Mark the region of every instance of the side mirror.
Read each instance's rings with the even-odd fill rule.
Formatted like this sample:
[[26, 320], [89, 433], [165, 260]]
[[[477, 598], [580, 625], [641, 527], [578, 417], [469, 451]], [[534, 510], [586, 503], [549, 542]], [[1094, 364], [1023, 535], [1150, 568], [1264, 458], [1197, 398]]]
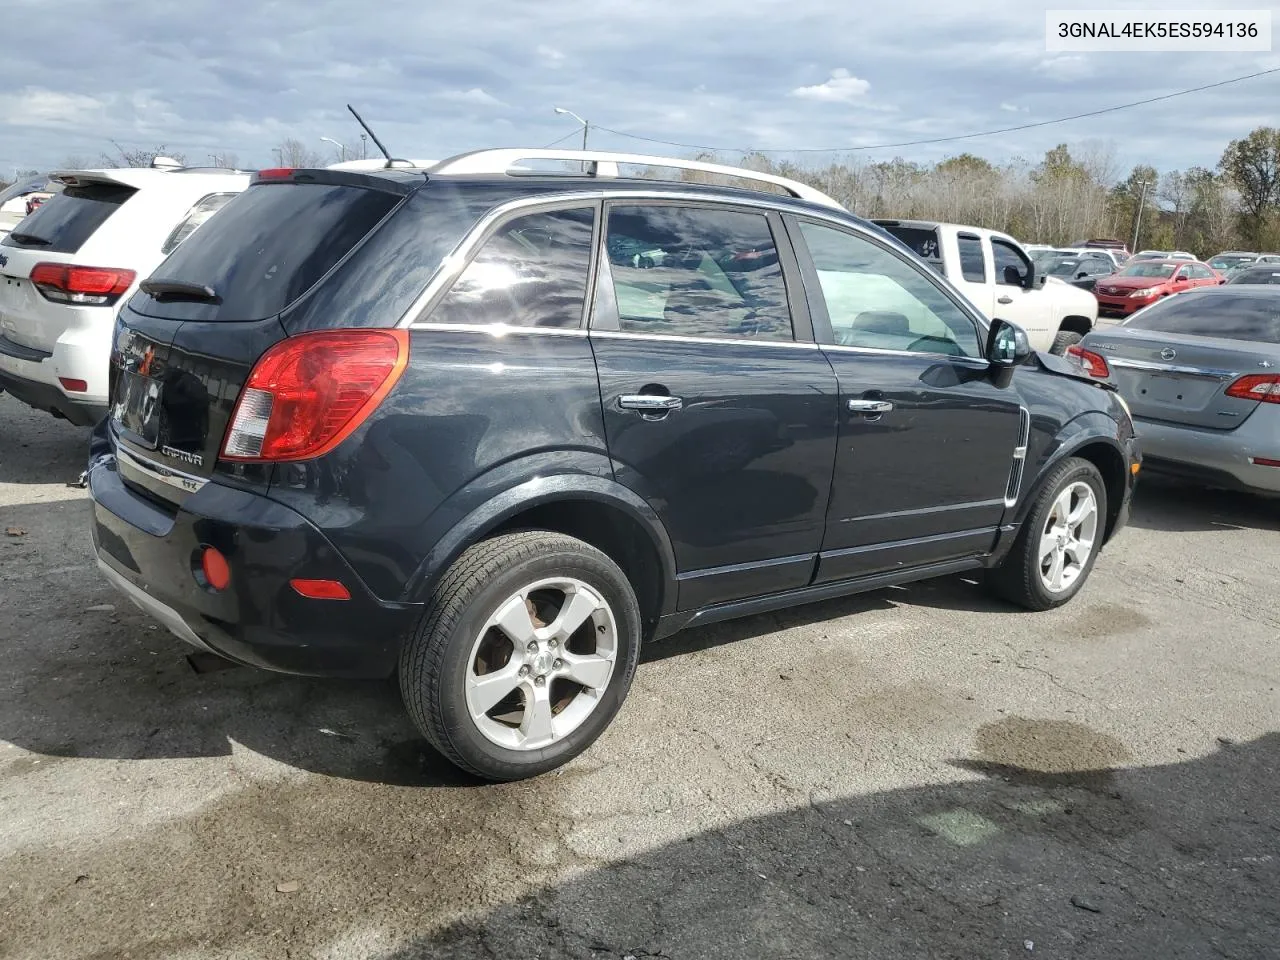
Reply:
[[1076, 279], [1082, 279], [1086, 278], [1090, 275], [1088, 271], [1084, 270], [1080, 270], [1076, 275]]
[[1027, 283], [1021, 271], [1012, 265], [1006, 265], [1003, 270], [1003, 283], [1007, 285], [1018, 286], [1023, 286]]
[[1032, 350], [1026, 332], [1019, 326], [1006, 320], [994, 319], [991, 324], [988, 335], [986, 349], [986, 358], [994, 369], [1009, 369], [1024, 364], [1031, 358]]

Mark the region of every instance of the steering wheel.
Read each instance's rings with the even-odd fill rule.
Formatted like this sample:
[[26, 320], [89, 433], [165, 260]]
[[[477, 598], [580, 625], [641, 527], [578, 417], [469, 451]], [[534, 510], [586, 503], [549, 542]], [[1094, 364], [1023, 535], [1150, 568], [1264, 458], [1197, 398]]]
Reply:
[[919, 352], [938, 353], [953, 356], [964, 356], [963, 352], [955, 342], [947, 338], [927, 335], [919, 338], [909, 344], [906, 348], [908, 352]]

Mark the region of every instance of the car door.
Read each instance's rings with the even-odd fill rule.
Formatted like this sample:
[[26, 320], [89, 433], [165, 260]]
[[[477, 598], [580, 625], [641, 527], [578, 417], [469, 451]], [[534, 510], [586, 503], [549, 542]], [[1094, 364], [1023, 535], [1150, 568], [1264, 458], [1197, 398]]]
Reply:
[[1056, 325], [1051, 324], [1051, 298], [1038, 283], [1028, 288], [1028, 279], [1033, 273], [1033, 267], [1023, 251], [1010, 241], [998, 236], [991, 236], [989, 241], [991, 248], [996, 296], [992, 316], [1014, 322], [1025, 329], [1033, 345], [1050, 343], [1056, 331]]
[[1214, 286], [1219, 285], [1219, 277], [1206, 265], [1196, 263], [1185, 269], [1188, 273], [1190, 278], [1192, 287]]
[[981, 237], [975, 233], [961, 231], [956, 234], [957, 256], [960, 276], [952, 279], [960, 290], [978, 309], [984, 316], [993, 317], [996, 294], [992, 279], [990, 257]]
[[710, 204], [620, 200], [606, 204], [606, 227], [590, 333], [597, 363], [608, 445], [617, 479], [645, 499], [660, 516], [672, 541], [679, 574], [680, 610], [807, 585], [823, 536], [835, 450], [837, 387], [834, 371], [813, 340], [801, 285], [778, 214]]
[[983, 331], [972, 312], [926, 272], [868, 234], [809, 219], [787, 220], [799, 258], [815, 333], [836, 372], [840, 391], [838, 448], [817, 581], [839, 580], [975, 557], [991, 548], [1004, 512], [1019, 448], [1025, 448], [1029, 419], [1015, 386], [997, 387], [982, 356]]

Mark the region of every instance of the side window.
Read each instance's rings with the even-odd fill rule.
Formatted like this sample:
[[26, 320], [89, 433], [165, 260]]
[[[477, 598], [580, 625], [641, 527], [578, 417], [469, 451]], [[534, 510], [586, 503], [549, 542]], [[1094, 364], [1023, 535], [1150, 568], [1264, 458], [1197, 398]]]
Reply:
[[614, 205], [609, 208], [606, 246], [617, 306], [620, 331], [673, 335], [791, 341], [793, 332], [782, 268], [766, 215], [756, 213], [665, 205]]
[[1212, 274], [1206, 266], [1195, 265], [1190, 268], [1192, 279], [1212, 279]]
[[1015, 268], [1020, 279], [1014, 285], [1024, 285], [1029, 274], [1030, 265], [1025, 256], [1021, 251], [1006, 241], [996, 238], [991, 239], [995, 269], [995, 283], [1000, 284], [1010, 283], [1006, 278], [1006, 268], [1011, 266]]
[[981, 354], [976, 326], [967, 314], [919, 268], [864, 237], [809, 222], [801, 222], [800, 229], [816, 271], [832, 326], [835, 343], [840, 345], [980, 358]]
[[484, 324], [503, 323], [515, 326], [577, 328], [581, 324], [591, 256], [594, 207], [531, 213], [504, 224], [487, 240], [428, 318], [431, 322]]
[[986, 259], [981, 240], [978, 236], [964, 233], [958, 235], [959, 257], [962, 277], [966, 281], [977, 283], [986, 283]]

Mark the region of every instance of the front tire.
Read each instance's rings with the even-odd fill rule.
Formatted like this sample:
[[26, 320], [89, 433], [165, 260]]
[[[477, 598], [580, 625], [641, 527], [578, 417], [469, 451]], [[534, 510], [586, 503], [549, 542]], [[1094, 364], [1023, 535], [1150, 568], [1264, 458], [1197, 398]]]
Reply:
[[610, 558], [585, 542], [554, 532], [530, 531], [499, 535], [468, 548], [448, 570], [436, 588], [418, 631], [402, 648], [399, 673], [402, 696], [415, 725], [437, 750], [459, 767], [486, 780], [509, 781], [538, 775], [566, 763], [585, 750], [613, 720], [629, 690], [639, 658], [641, 619], [636, 597], [624, 573]]
[[1098, 468], [1083, 458], [1069, 458], [1051, 472], [1039, 488], [1036, 499], [1011, 551], [1002, 564], [989, 573], [987, 582], [996, 594], [1017, 605], [1037, 612], [1064, 605], [1083, 587], [1093, 567], [1104, 537], [1107, 512], [1106, 487]]
[[1083, 335], [1073, 331], [1060, 331], [1056, 336], [1051, 346], [1050, 351], [1051, 354], [1060, 356], [1065, 355], [1067, 349], [1083, 340]]

